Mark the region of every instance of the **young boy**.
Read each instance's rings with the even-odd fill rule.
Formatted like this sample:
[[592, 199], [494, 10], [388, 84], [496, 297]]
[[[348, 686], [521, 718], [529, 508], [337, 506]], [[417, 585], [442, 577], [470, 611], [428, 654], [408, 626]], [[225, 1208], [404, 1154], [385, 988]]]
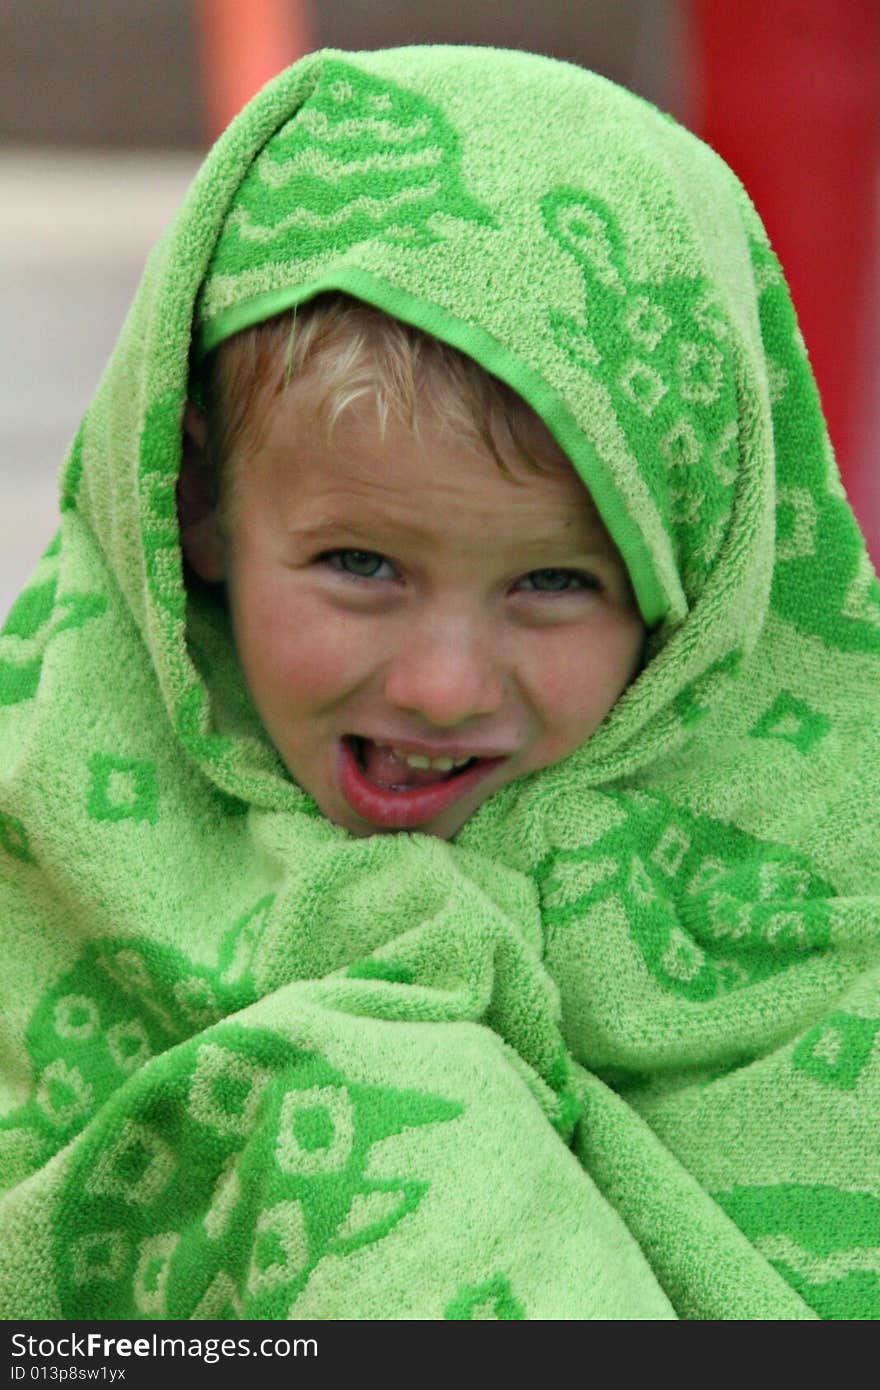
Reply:
[[754, 211], [730, 172], [699, 142], [629, 94], [568, 64], [493, 49], [419, 48], [310, 56], [268, 86], [218, 143], [158, 251], [62, 475], [62, 527], [0, 639], [0, 857], [4, 979], [0, 1311], [8, 1318], [876, 1318], [880, 1213], [876, 854], [880, 591], [840, 486], [786, 287]]
[[292, 776], [330, 820], [358, 836], [406, 828], [450, 838], [488, 796], [515, 779], [561, 760], [597, 728], [637, 670], [644, 631], [624, 564], [580, 480], [540, 420], [512, 392], [443, 344], [342, 296], [309, 303], [297, 318], [292, 357], [287, 354], [293, 326], [288, 315], [232, 339], [217, 350], [209, 388], [212, 422], [192, 403], [184, 416], [188, 442], [180, 479], [182, 549], [195, 573], [208, 582], [225, 581], [236, 647], [257, 713]]

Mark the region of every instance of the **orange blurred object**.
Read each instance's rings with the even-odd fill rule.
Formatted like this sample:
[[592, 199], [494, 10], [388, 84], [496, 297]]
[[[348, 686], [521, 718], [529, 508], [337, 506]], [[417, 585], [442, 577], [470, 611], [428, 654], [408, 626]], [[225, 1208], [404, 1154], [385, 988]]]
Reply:
[[203, 100], [203, 119], [206, 137], [212, 142], [251, 97], [274, 75], [316, 46], [310, 7], [306, 0], [195, 0], [195, 22]]

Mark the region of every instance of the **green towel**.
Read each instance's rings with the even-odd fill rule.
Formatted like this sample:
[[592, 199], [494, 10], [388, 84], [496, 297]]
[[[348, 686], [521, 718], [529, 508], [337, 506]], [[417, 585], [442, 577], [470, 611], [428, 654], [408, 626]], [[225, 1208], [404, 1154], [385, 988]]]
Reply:
[[[838, 478], [805, 352], [780, 270], [749, 199], [717, 156], [664, 115], [601, 78], [550, 59], [485, 48], [416, 47], [394, 51], [314, 53], [272, 81], [218, 141], [149, 263], [123, 332], [63, 469], [60, 530], [8, 618], [0, 644], [0, 930], [3, 954], [0, 1313], [7, 1318], [700, 1319], [876, 1318], [880, 1312], [880, 867], [878, 861], [880, 590]], [[413, 832], [352, 838], [290, 780], [248, 703], [222, 606], [184, 585], [174, 498], [194, 325], [199, 353], [240, 327], [329, 288], [348, 292], [455, 345], [509, 384], [538, 412], [582, 476], [626, 562], [650, 633], [647, 664], [587, 744], [555, 766], [512, 783], [487, 800], [451, 842]]]

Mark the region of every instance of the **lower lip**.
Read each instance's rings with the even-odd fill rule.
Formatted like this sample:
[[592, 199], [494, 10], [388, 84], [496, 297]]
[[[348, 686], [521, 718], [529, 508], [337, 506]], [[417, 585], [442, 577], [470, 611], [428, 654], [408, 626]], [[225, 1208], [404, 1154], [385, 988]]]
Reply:
[[479, 759], [474, 766], [449, 779], [419, 787], [394, 789], [382, 787], [370, 781], [361, 771], [349, 739], [343, 739], [340, 743], [338, 770], [340, 788], [350, 807], [364, 820], [378, 827], [400, 829], [413, 829], [433, 819], [461, 799], [503, 762], [503, 758]]

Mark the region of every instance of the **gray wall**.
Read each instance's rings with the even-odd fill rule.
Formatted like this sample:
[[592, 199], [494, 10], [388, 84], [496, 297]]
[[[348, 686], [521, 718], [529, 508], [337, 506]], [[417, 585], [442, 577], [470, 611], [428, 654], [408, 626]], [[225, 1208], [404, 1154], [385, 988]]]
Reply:
[[[0, 138], [10, 142], [144, 147], [197, 146], [202, 140], [194, 6], [186, 0], [5, 0], [0, 7]], [[676, 0], [461, 0], [312, 0], [311, 11], [319, 45], [354, 49], [427, 42], [456, 42], [528, 49], [577, 62], [634, 89], [675, 114], [680, 114], [681, 24]]]

